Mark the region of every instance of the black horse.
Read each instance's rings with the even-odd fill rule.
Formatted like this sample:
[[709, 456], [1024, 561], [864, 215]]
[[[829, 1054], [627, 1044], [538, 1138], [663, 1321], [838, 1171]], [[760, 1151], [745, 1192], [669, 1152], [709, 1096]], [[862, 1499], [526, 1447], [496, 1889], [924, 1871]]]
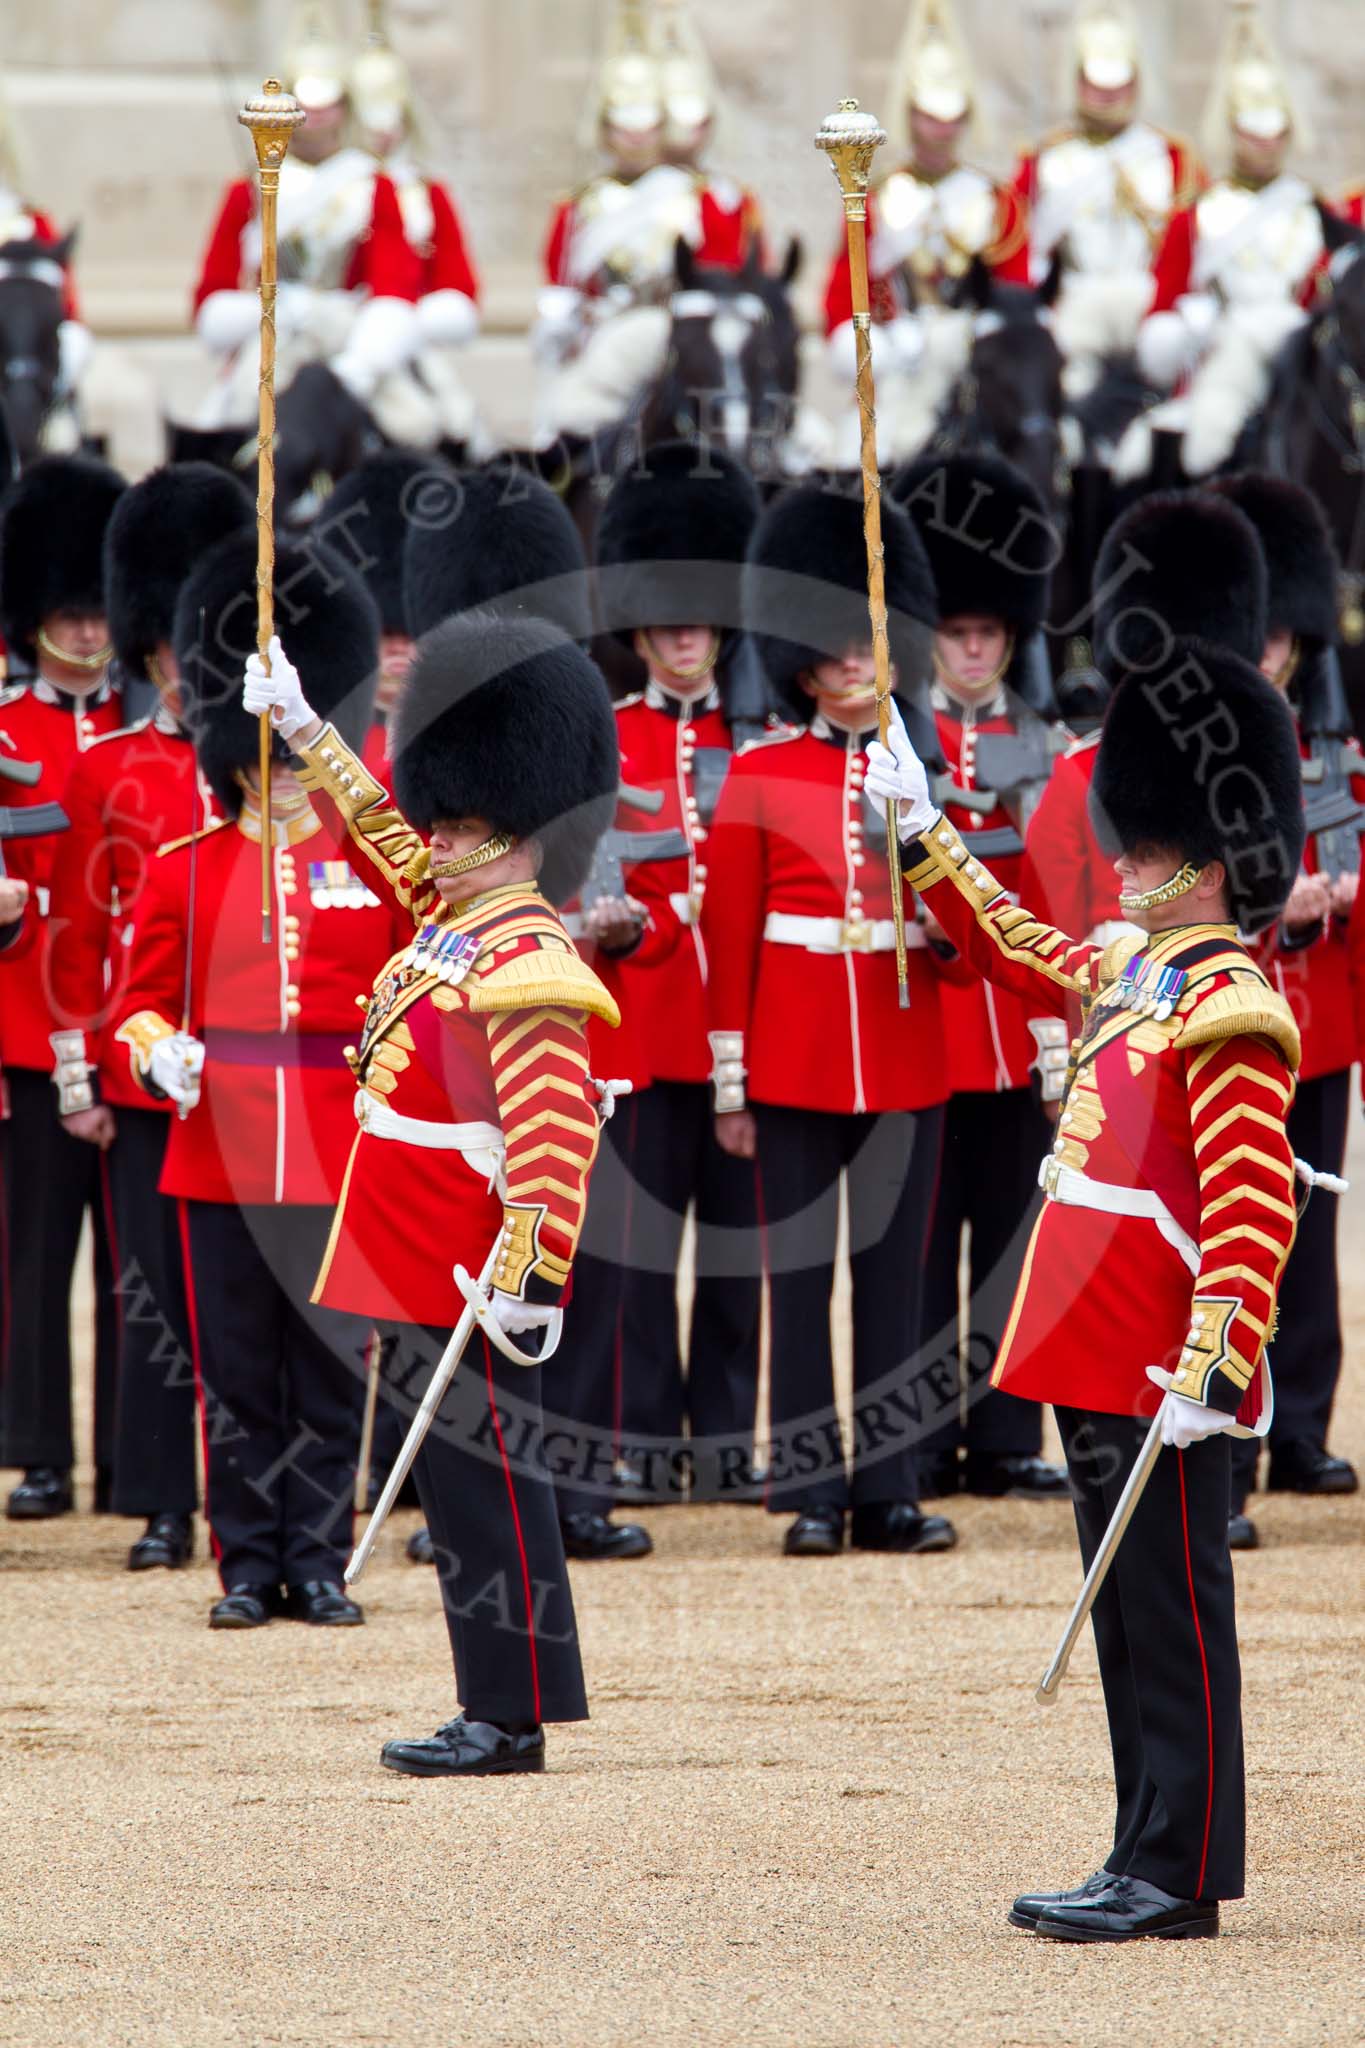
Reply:
[[15, 458], [21, 468], [41, 452], [43, 431], [58, 396], [60, 365], [59, 333], [64, 314], [66, 266], [77, 238], [74, 230], [59, 242], [11, 241], [0, 245], [0, 398]]
[[977, 328], [965, 367], [945, 405], [929, 448], [936, 453], [991, 452], [1008, 459], [1031, 480], [1049, 506], [1057, 508], [1066, 488], [1061, 432], [1063, 410], [1062, 357], [1044, 316], [1055, 303], [1062, 275], [1056, 261], [1039, 288], [1000, 282], [979, 255], [975, 257], [954, 297], [955, 306], [976, 315]]
[[[324, 496], [328, 488], [387, 442], [367, 407], [322, 362], [302, 366], [278, 397], [276, 409], [275, 468], [276, 505], [280, 518], [286, 518], [311, 495]], [[215, 463], [254, 484], [257, 465], [257, 436], [254, 424], [208, 430], [167, 422], [167, 454], [170, 461], [202, 460]]]

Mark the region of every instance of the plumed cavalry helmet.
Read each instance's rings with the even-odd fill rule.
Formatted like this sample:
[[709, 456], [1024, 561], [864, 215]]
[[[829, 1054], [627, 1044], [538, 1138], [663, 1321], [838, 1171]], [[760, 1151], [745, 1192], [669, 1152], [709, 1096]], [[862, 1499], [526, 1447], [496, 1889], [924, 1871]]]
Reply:
[[106, 530], [126, 481], [104, 462], [81, 456], [47, 456], [33, 463], [10, 488], [0, 507], [0, 629], [10, 650], [31, 662], [36, 658], [36, 637], [43, 618], [63, 609], [99, 613], [104, 611], [103, 547]]
[[1091, 820], [1104, 851], [1112, 855], [1148, 844], [1172, 850], [1197, 868], [1217, 859], [1225, 864], [1235, 921], [1248, 935], [1265, 929], [1280, 914], [1299, 871], [1305, 835], [1299, 748], [1292, 714], [1276, 689], [1252, 664], [1209, 642], [1191, 639], [1176, 642], [1166, 659], [1145, 675], [1131, 677], [1113, 697], [1106, 716], [1089, 797]]
[[547, 621], [474, 611], [443, 621], [423, 637], [395, 715], [392, 744], [395, 800], [412, 825], [425, 835], [437, 821], [478, 818], [515, 840], [535, 838], [543, 851], [539, 886], [550, 901], [561, 904], [577, 892], [588, 870], [595, 843], [612, 820], [619, 777], [619, 751], [615, 720], [602, 674], [581, 648]]
[[1236, 505], [1254, 525], [1268, 566], [1268, 629], [1289, 631], [1298, 643], [1289, 691], [1304, 733], [1347, 735], [1353, 727], [1336, 652], [1339, 567], [1335, 548], [1318, 498], [1303, 486], [1264, 472], [1246, 471], [1217, 481], [1210, 488]]
[[1048, 719], [1058, 716], [1046, 650], [1040, 634], [1048, 616], [1052, 574], [1064, 545], [1037, 489], [1016, 467], [994, 455], [967, 454], [943, 458], [923, 456], [901, 468], [891, 483], [892, 496], [909, 512], [927, 554], [936, 589], [939, 621], [972, 614], [1001, 619], [1015, 636], [1004, 680], [1031, 710]]
[[477, 608], [493, 609], [501, 618], [542, 617], [559, 626], [569, 638], [586, 641], [592, 633], [591, 605], [586, 557], [582, 541], [562, 500], [539, 478], [509, 463], [480, 470], [431, 472], [421, 491], [420, 514], [409, 521], [404, 558], [404, 590], [411, 631], [419, 637], [448, 617]]
[[359, 573], [376, 604], [384, 633], [411, 633], [404, 593], [405, 544], [409, 531], [427, 515], [428, 508], [448, 503], [450, 468], [440, 458], [394, 447], [367, 458], [338, 482], [319, 510], [310, 532]]
[[1196, 636], [1258, 664], [1263, 652], [1267, 628], [1267, 571], [1255, 528], [1236, 506], [1203, 490], [1155, 492], [1139, 500], [1113, 524], [1100, 547], [1093, 578], [1095, 660], [1112, 685], [1164, 662], [1172, 640]]
[[[225, 813], [236, 817], [242, 806], [241, 776], [257, 762], [258, 722], [241, 708], [242, 668], [256, 645], [256, 537], [254, 529], [219, 542], [182, 586], [175, 610], [173, 642], [181, 677], [184, 722], [193, 738], [201, 769]], [[275, 557], [274, 596], [276, 630], [287, 655], [299, 672], [305, 697], [320, 717], [331, 721], [352, 748], [360, 749], [372, 720], [380, 621], [373, 601], [355, 571], [318, 541], [280, 546]]]
[[159, 643], [171, 640], [176, 602], [182, 585], [211, 547], [231, 534], [254, 529], [253, 504], [244, 486], [231, 474], [208, 462], [192, 461], [161, 467], [122, 492], [104, 535], [103, 562], [106, 608], [114, 651], [127, 679], [145, 677]]
[[[786, 492], [767, 508], [753, 536], [744, 574], [744, 619], [784, 717], [807, 726], [816, 707], [799, 680], [804, 670], [871, 639], [862, 499], [809, 486]], [[890, 654], [897, 671], [896, 694], [910, 735], [920, 758], [939, 764], [942, 758], [928, 695], [933, 630], [938, 616], [936, 591], [926, 552], [908, 514], [889, 497], [881, 505]]]
[[598, 591], [605, 625], [628, 647], [638, 628], [707, 624], [721, 630], [724, 653], [740, 623], [742, 564], [760, 509], [756, 489], [746, 469], [722, 451], [677, 439], [645, 449], [638, 464], [617, 478], [603, 508], [597, 538]]

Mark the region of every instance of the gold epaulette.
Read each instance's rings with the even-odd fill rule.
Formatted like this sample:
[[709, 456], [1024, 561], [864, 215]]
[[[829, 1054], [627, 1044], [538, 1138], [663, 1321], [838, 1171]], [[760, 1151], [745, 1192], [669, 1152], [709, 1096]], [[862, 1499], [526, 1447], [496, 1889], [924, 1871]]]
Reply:
[[804, 737], [809, 728], [789, 726], [779, 726], [745, 741], [736, 752], [736, 758], [780, 744]]
[[1270, 1039], [1281, 1053], [1292, 1073], [1298, 1071], [1301, 1055], [1300, 1031], [1289, 1003], [1270, 984], [1255, 966], [1249, 963], [1246, 970], [1236, 970], [1230, 982], [1209, 992], [1196, 1004], [1181, 1029], [1177, 1043], [1182, 1047], [1209, 1043], [1241, 1035], [1258, 1035]]
[[[0, 689], [0, 708], [4, 708], [17, 701], [26, 694], [29, 686], [26, 681], [16, 681]], [[4, 674], [4, 669], [0, 666], [0, 675]]]
[[236, 821], [225, 817], [220, 817], [210, 821], [192, 833], [165, 843], [158, 848], [158, 856], [164, 856], [184, 848], [222, 829]]
[[1099, 983], [1101, 987], [1121, 977], [1131, 960], [1144, 949], [1148, 942], [1146, 935], [1140, 932], [1134, 932], [1120, 937], [1110, 942], [1101, 953], [1099, 972]]
[[96, 748], [115, 740], [130, 737], [145, 731], [153, 722], [150, 714], [144, 718], [109, 732], [95, 735], [87, 744], [85, 751], [90, 752]]
[[520, 950], [501, 959], [492, 948], [482, 956], [462, 986], [470, 1012], [485, 1013], [553, 1006], [585, 1011], [616, 1027], [620, 1022], [619, 1008], [608, 990], [578, 953], [554, 914], [548, 911], [528, 929], [519, 919], [518, 938], [523, 947], [528, 937], [537, 941], [536, 951]]
[[613, 707], [614, 712], [618, 713], [628, 708], [632, 708], [644, 700], [644, 691], [635, 691], [616, 701]]

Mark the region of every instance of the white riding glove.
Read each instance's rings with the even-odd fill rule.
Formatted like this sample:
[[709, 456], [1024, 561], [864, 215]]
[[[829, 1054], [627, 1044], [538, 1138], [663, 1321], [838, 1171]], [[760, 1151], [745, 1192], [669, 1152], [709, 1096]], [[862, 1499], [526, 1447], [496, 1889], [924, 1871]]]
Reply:
[[493, 1314], [502, 1330], [510, 1337], [548, 1326], [556, 1312], [553, 1307], [530, 1304], [494, 1289], [490, 1297]]
[[1162, 1416], [1162, 1443], [1181, 1450], [1236, 1425], [1236, 1415], [1170, 1392], [1172, 1375], [1163, 1369], [1152, 1366], [1147, 1368], [1147, 1378], [1169, 1395]]
[[269, 648], [269, 674], [258, 653], [253, 653], [247, 661], [244, 674], [243, 708], [254, 717], [269, 713], [273, 724], [286, 741], [304, 726], [314, 721], [316, 715], [305, 699], [298, 673], [286, 655], [277, 635], [272, 637]]
[[919, 837], [936, 822], [940, 814], [930, 795], [927, 772], [915, 752], [895, 703], [891, 704], [888, 746], [874, 740], [866, 750], [865, 794], [879, 805], [894, 800], [898, 807], [898, 834], [903, 843]]
[[149, 1057], [147, 1072], [151, 1081], [184, 1112], [193, 1108], [199, 1099], [205, 1052], [204, 1044], [186, 1032], [178, 1031], [154, 1043]]

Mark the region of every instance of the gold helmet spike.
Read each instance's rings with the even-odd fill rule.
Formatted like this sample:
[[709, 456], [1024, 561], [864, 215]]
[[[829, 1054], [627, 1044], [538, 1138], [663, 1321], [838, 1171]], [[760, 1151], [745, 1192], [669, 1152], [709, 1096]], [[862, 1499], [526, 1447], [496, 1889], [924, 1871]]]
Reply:
[[670, 129], [689, 136], [715, 115], [718, 95], [714, 70], [689, 11], [687, 0], [655, 0], [654, 16], [655, 32], [653, 47], [661, 81], [666, 117]]
[[1076, 70], [1080, 79], [1102, 91], [1116, 91], [1135, 84], [1139, 74], [1139, 45], [1136, 27], [1130, 8], [1121, 0], [1093, 0], [1093, 4], [1083, 5], [1077, 17], [1075, 32]]
[[1223, 50], [1215, 81], [1209, 112], [1212, 122], [1263, 141], [1274, 141], [1294, 128], [1294, 110], [1283, 67], [1263, 20], [1256, 0], [1232, 0]]
[[641, 0], [616, 0], [609, 26], [598, 82], [598, 113], [601, 121], [625, 130], [640, 132], [663, 125], [664, 111], [662, 84], [657, 64], [649, 46]]
[[949, 0], [912, 0], [894, 67], [892, 90], [894, 102], [903, 108], [917, 110], [947, 124], [970, 116], [975, 103], [975, 81], [966, 46]]
[[283, 74], [284, 84], [306, 110], [332, 106], [346, 98], [347, 86], [343, 48], [330, 7], [322, 0], [310, 0], [295, 10]]

